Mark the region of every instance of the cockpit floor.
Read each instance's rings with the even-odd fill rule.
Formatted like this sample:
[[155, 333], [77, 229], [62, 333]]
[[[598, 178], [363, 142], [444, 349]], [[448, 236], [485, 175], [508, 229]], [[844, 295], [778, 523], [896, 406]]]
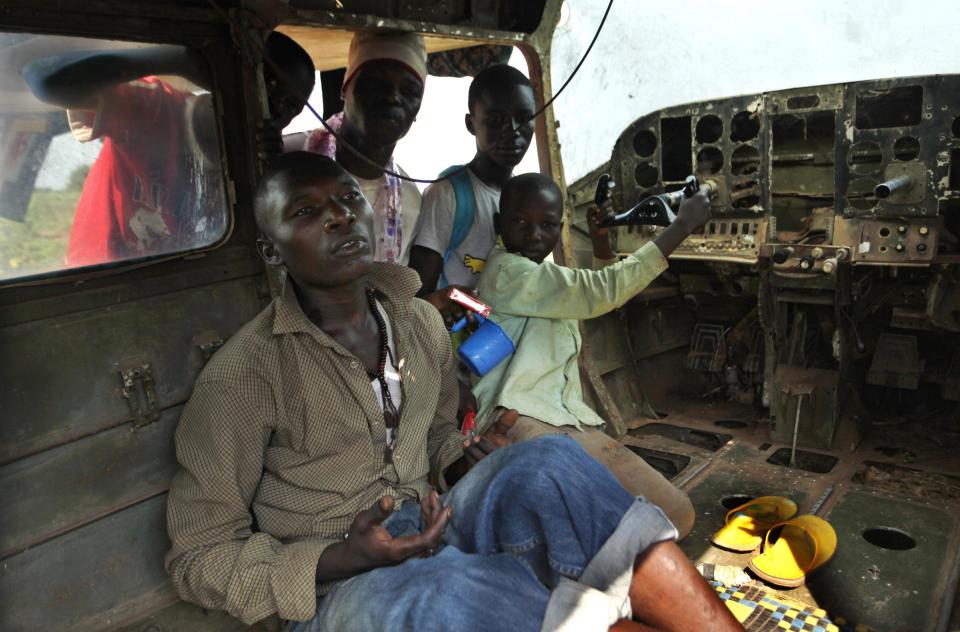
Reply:
[[[698, 513], [693, 531], [680, 544], [692, 561], [746, 567], [751, 555], [722, 550], [711, 544], [711, 535], [724, 524], [725, 512], [750, 498], [763, 495], [784, 495], [798, 502], [801, 514], [814, 512], [831, 523], [838, 535], [837, 551], [832, 560], [808, 577], [806, 585], [791, 589], [771, 587], [778, 593], [810, 607], [824, 609], [832, 616], [880, 630], [933, 630], [947, 627], [956, 595], [960, 556], [960, 451], [960, 422], [956, 415], [896, 420], [873, 426], [862, 441], [839, 435], [831, 449], [802, 446], [804, 453], [796, 462], [798, 467], [788, 467], [790, 446], [771, 442], [762, 409], [735, 403], [683, 401], [657, 404], [667, 415], [657, 420], [643, 418], [632, 421], [623, 443], [643, 455], [654, 455], [650, 462], [688, 493]], [[765, 584], [755, 576], [750, 584], [760, 587]]]

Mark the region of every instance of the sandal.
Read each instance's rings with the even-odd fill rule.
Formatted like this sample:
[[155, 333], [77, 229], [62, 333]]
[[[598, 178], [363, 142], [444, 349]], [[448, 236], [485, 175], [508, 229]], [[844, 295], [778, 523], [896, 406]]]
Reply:
[[827, 562], [836, 551], [837, 537], [834, 528], [826, 521], [814, 515], [802, 515], [773, 526], [767, 533], [764, 544], [763, 552], [750, 560], [748, 566], [760, 578], [775, 585], [785, 587], [796, 587], [803, 584], [807, 575]]
[[713, 535], [712, 542], [717, 546], [737, 552], [753, 552], [763, 541], [763, 535], [774, 525], [789, 519], [797, 514], [797, 504], [788, 498], [777, 496], [761, 496], [745, 503], [729, 511], [726, 516], [726, 524]]

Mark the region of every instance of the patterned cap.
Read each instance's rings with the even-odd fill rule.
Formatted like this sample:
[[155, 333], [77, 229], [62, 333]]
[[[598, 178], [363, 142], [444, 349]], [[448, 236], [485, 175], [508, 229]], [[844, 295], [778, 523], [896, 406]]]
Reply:
[[343, 86], [353, 78], [360, 67], [370, 61], [389, 60], [402, 64], [424, 84], [427, 73], [426, 61], [427, 57], [425, 44], [422, 37], [417, 33], [361, 31], [355, 34], [351, 41], [348, 53], [348, 61]]

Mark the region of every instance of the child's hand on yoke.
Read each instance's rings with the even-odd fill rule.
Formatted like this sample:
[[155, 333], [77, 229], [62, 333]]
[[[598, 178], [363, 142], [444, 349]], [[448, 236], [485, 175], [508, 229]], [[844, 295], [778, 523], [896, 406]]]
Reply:
[[592, 205], [587, 212], [588, 227], [594, 256], [599, 259], [612, 259], [614, 255], [609, 242], [609, 227], [603, 225], [605, 222], [613, 218], [614, 214], [611, 207], [612, 203], [608, 198], [600, 206]]
[[609, 227], [604, 226], [603, 224], [613, 218], [615, 214], [612, 210], [612, 201], [606, 200], [601, 206], [591, 205], [587, 212], [587, 216], [589, 232], [591, 239], [606, 238], [609, 233]]
[[657, 236], [655, 243], [665, 258], [670, 255], [682, 241], [694, 231], [706, 223], [710, 216], [709, 187], [703, 185], [697, 193], [690, 197], [682, 199], [676, 218], [673, 223]]
[[688, 198], [683, 198], [680, 204], [675, 223], [683, 222], [688, 234], [704, 225], [710, 217], [710, 210], [709, 187], [703, 185], [697, 193]]

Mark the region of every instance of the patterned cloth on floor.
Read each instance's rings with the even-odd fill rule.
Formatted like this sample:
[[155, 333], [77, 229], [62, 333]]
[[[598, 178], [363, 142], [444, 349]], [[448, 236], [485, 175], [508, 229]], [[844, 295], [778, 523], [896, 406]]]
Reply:
[[760, 586], [745, 585], [737, 587], [726, 586], [718, 581], [709, 581], [733, 614], [748, 632], [778, 632], [782, 630], [791, 630], [799, 632], [874, 632], [871, 628], [846, 622], [839, 618], [832, 622], [824, 610], [808, 606], [798, 601], [770, 591]]

